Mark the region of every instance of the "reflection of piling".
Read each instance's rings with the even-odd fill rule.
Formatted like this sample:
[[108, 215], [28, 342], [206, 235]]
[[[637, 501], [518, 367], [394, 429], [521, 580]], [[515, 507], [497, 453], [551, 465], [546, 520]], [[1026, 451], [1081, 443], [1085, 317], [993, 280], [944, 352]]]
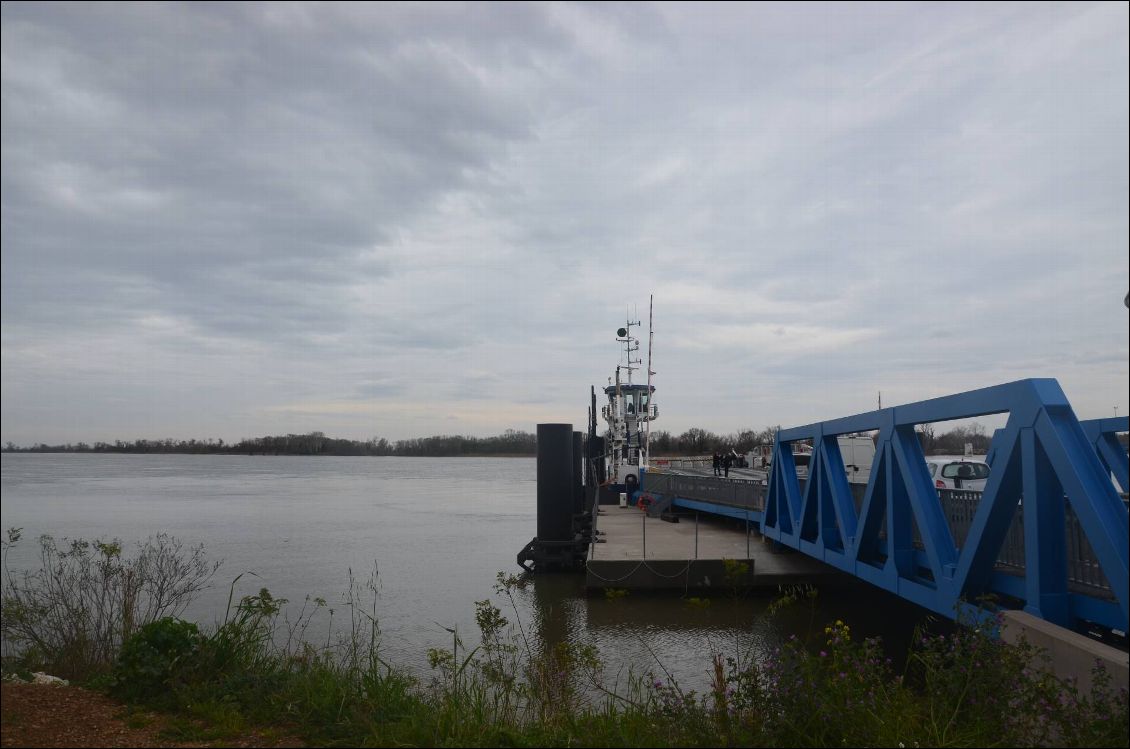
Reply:
[[582, 476], [583, 454], [581, 433], [573, 431], [571, 424], [539, 424], [537, 428], [537, 536], [518, 553], [518, 563], [528, 570], [565, 569], [583, 565], [592, 526], [585, 522]]
[[536, 635], [535, 641], [539, 644], [541, 654], [547, 664], [557, 644], [570, 641], [569, 635], [574, 629], [572, 612], [568, 601], [580, 597], [584, 592], [580, 576], [546, 575], [537, 575], [533, 581], [532, 633]]

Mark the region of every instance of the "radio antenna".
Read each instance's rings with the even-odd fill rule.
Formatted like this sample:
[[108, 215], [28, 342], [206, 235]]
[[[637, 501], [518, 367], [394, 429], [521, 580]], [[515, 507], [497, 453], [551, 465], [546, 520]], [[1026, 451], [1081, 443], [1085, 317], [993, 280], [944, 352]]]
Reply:
[[650, 466], [650, 431], [651, 415], [653, 410], [652, 397], [652, 377], [655, 373], [652, 369], [652, 353], [654, 336], [653, 323], [653, 295], [649, 295], [649, 339], [647, 373], [646, 410], [647, 415], [645, 428], [644, 449], [644, 464]]

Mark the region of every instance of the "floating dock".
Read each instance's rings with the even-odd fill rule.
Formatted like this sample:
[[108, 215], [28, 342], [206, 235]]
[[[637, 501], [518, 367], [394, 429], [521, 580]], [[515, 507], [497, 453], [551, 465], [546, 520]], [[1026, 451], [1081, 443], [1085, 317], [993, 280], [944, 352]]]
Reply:
[[[844, 577], [839, 571], [806, 555], [795, 553], [762, 537], [756, 525], [705, 514], [682, 514], [678, 523], [650, 516], [633, 506], [601, 505], [594, 524], [600, 541], [590, 545], [586, 566], [586, 586], [589, 590], [602, 589], [655, 590], [686, 592], [692, 591], [765, 588], [774, 590], [783, 585], [832, 583]], [[744, 565], [727, 565], [727, 559]]]

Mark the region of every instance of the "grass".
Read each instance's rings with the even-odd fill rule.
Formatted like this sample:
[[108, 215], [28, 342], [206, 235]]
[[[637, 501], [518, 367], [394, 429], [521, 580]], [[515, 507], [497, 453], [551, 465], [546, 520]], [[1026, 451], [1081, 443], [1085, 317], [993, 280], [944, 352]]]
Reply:
[[[176, 683], [177, 739], [209, 741], [236, 735], [256, 726], [276, 726], [320, 746], [708, 746], [731, 745], [782, 746], [1127, 746], [1127, 695], [1114, 693], [1101, 672], [1097, 691], [1085, 695], [1038, 669], [1039, 654], [1032, 648], [1006, 645], [985, 629], [958, 627], [948, 634], [920, 633], [906, 665], [899, 670], [885, 658], [878, 640], [853, 640], [849, 625], [837, 620], [807, 638], [793, 637], [769, 658], [755, 663], [748, 656], [712, 654], [713, 684], [706, 694], [685, 692], [667, 675], [632, 678], [613, 687], [606, 682], [598, 652], [568, 642], [546, 652], [531, 650], [520, 631], [490, 600], [477, 602], [480, 645], [468, 649], [454, 630], [450, 647], [430, 651], [433, 680], [421, 684], [380, 659], [375, 619], [357, 616], [349, 638], [335, 648], [279, 647], [270, 634], [281, 603], [263, 592], [240, 603], [230, 621], [207, 638], [168, 683]], [[782, 600], [778, 607], [809, 602], [816, 593], [804, 590]], [[520, 580], [500, 578], [499, 592], [510, 601]]]
[[150, 714], [136, 706], [129, 705], [119, 717], [130, 729], [138, 729], [145, 728], [152, 724], [153, 720]]
[[[179, 741], [218, 742], [254, 731], [294, 736], [318, 746], [951, 746], [1128, 746], [1130, 718], [1126, 691], [1111, 689], [1109, 675], [1097, 670], [1094, 690], [1083, 694], [1074, 684], [1059, 681], [1041, 667], [1042, 654], [1026, 644], [1006, 645], [984, 624], [954, 627], [945, 633], [918, 632], [905, 665], [888, 661], [878, 640], [859, 640], [841, 620], [792, 637], [769, 655], [756, 658], [737, 643], [732, 653], [710, 653], [706, 662], [713, 681], [703, 694], [683, 690], [667, 672], [609, 677], [598, 651], [573, 642], [537, 648], [526, 631], [515, 596], [526, 580], [499, 574], [495, 600], [507, 607], [513, 622], [492, 599], [476, 602], [477, 645], [469, 648], [452, 628], [450, 646], [428, 651], [433, 677], [425, 683], [381, 659], [375, 575], [363, 586], [350, 576], [349, 593], [333, 624], [340, 638], [310, 643], [311, 622], [334, 614], [321, 599], [306, 599], [295, 621], [286, 619], [287, 603], [266, 591], [231, 602], [223, 623], [208, 633], [169, 617], [149, 622], [127, 637], [114, 661], [90, 668], [96, 685], [134, 704], [163, 710], [174, 716], [163, 736]], [[812, 606], [817, 591], [797, 588], [770, 606], [769, 617], [785, 606]], [[704, 609], [707, 600], [689, 599], [687, 605]], [[35, 627], [26, 615], [20, 626]], [[6, 666], [27, 667], [17, 659]], [[734, 580], [744, 574], [735, 564]]]

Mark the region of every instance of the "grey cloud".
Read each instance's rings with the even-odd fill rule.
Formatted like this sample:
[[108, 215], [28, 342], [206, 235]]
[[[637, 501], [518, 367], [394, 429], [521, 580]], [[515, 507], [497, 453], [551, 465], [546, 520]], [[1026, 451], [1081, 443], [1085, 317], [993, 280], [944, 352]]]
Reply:
[[[649, 290], [676, 290], [656, 300], [663, 428], [736, 428], [735, 417], [792, 424], [791, 410], [837, 415], [837, 388], [847, 408], [893, 386], [935, 394], [992, 376], [1053, 376], [1071, 360], [1074, 382], [1125, 381], [1125, 316], [1101, 302], [1125, 295], [1128, 196], [1126, 10], [1117, 6], [785, 5], [74, 5], [5, 4], [3, 10], [2, 299], [6, 436], [17, 437], [37, 422], [8, 406], [25, 400], [41, 417], [55, 393], [83, 390], [62, 364], [80, 358], [99, 372], [125, 371], [154, 400], [195, 397], [197, 385], [247, 424], [279, 425], [310, 403], [432, 397], [455, 403], [467, 398], [583, 411], [589, 382], [603, 383], [616, 362], [612, 331], [632, 303], [645, 312]], [[735, 345], [677, 348], [711, 325], [818, 329], [831, 340], [866, 331], [849, 346], [764, 352]], [[99, 406], [86, 403], [75, 433], [108, 438]], [[107, 405], [117, 396], [109, 385], [89, 394]], [[178, 366], [190, 372], [180, 384], [161, 385]], [[116, 357], [78, 343], [99, 339]], [[360, 424], [365, 417], [338, 413], [338, 423]]]
[[399, 382], [387, 380], [371, 380], [373, 381], [363, 382], [355, 387], [352, 397], [358, 400], [366, 400], [376, 398], [385, 398], [391, 396], [396, 396], [405, 392], [405, 385]]
[[[527, 136], [522, 108], [483, 85], [451, 49], [468, 38], [466, 30], [416, 37], [394, 27], [350, 27], [338, 9], [309, 12], [308, 24], [281, 30], [270, 21], [271, 8], [176, 5], [161, 14], [151, 7], [52, 10], [18, 6], [5, 12], [4, 185], [5, 215], [5, 318], [34, 324], [9, 292], [46, 267], [150, 278], [159, 304], [208, 327], [216, 321], [208, 310], [224, 309], [218, 330], [247, 318], [260, 330], [272, 330], [272, 310], [288, 307], [308, 323], [340, 324], [318, 304], [319, 284], [377, 278], [393, 272], [387, 262], [362, 263], [361, 254], [379, 247], [445, 193], [465, 185], [469, 175], [486, 168], [502, 143]], [[89, 106], [73, 106], [41, 87], [44, 79], [64, 84]], [[121, 283], [102, 286], [107, 308], [121, 303]], [[306, 294], [283, 288], [288, 275]], [[297, 320], [285, 314], [277, 322], [290, 328]], [[39, 297], [53, 292], [46, 284], [34, 290]]]

